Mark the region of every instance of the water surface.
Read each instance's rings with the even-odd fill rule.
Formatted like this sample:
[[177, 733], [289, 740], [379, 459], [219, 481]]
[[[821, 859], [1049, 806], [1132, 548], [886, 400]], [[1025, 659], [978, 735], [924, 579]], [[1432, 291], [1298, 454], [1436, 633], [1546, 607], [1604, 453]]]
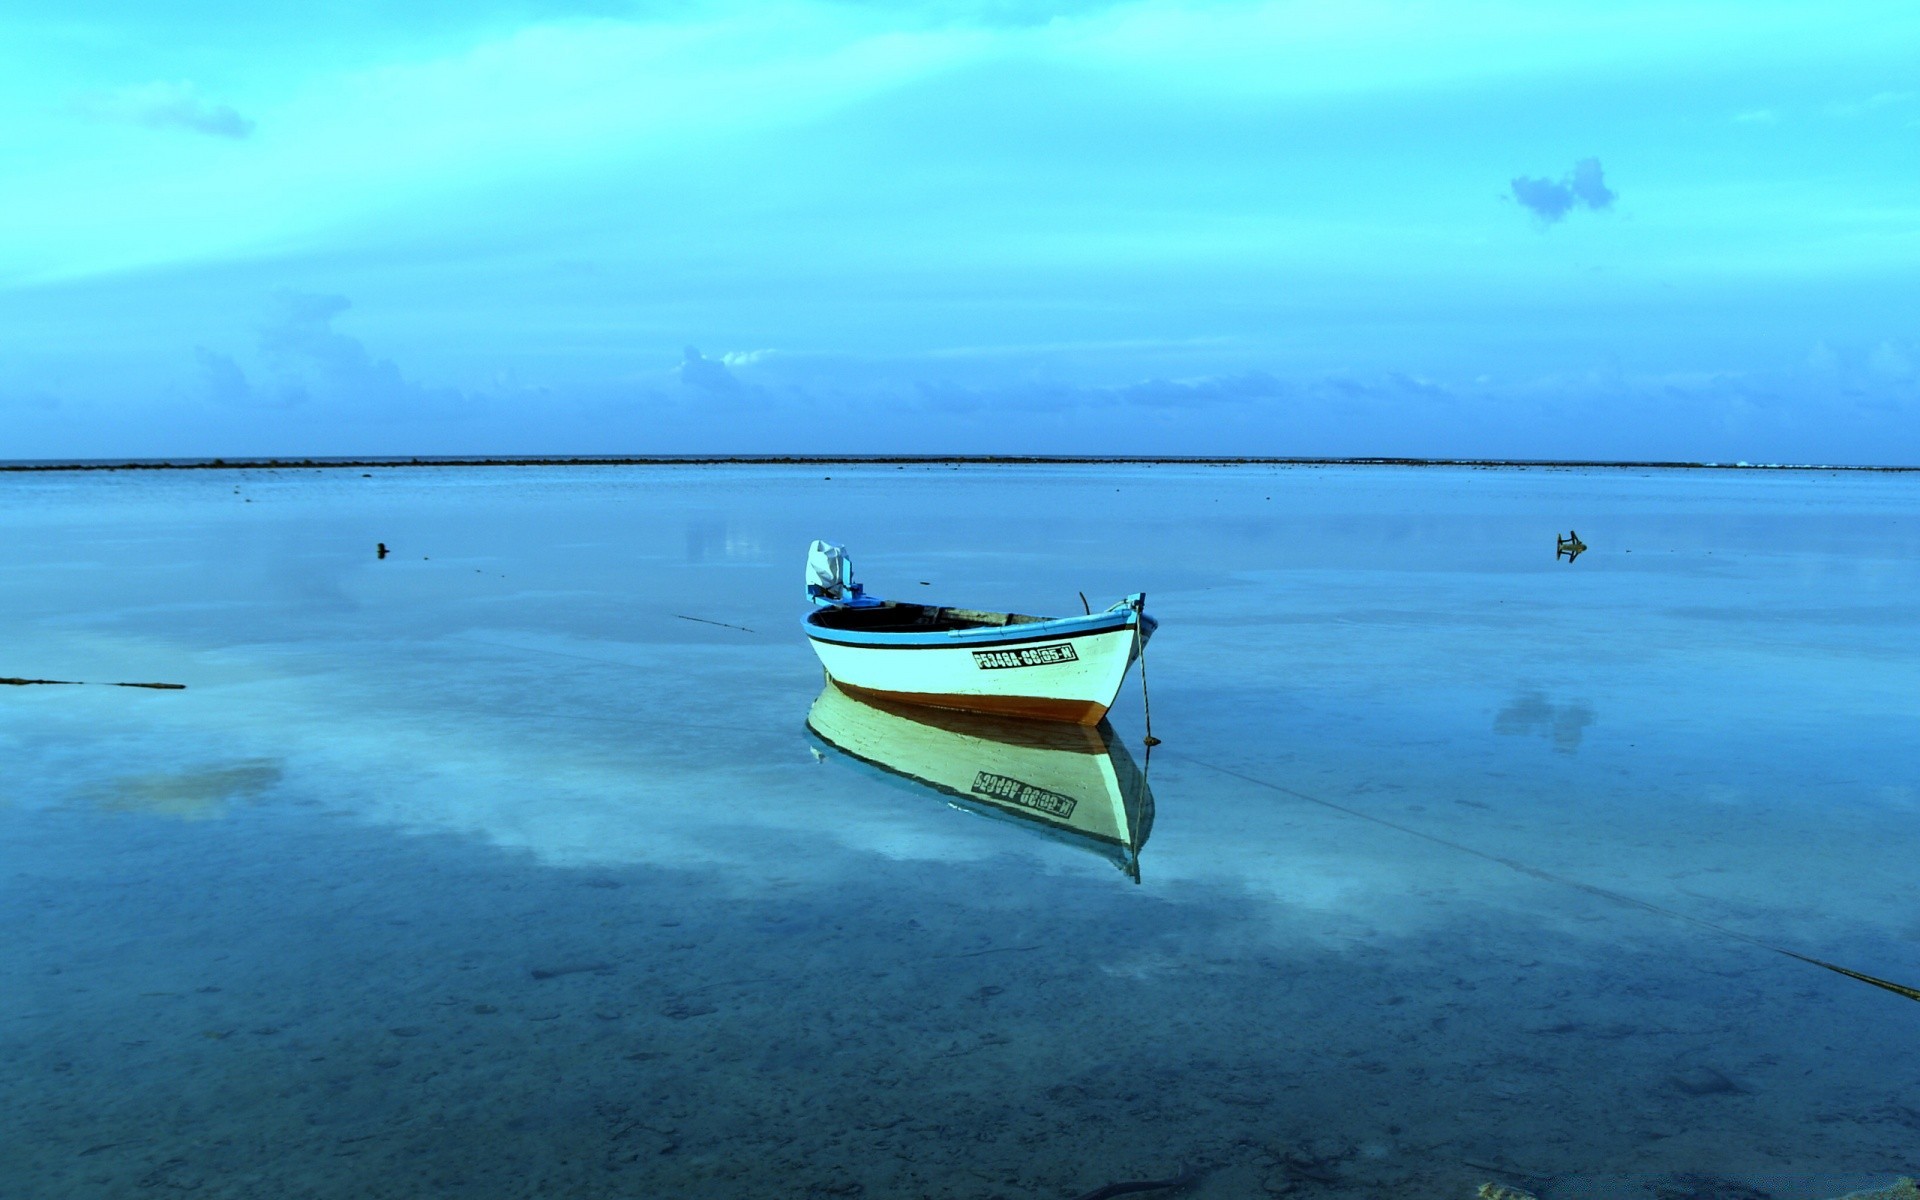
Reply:
[[[1204, 1166], [1192, 1197], [1464, 1195], [1491, 1179], [1547, 1197], [1827, 1196], [1917, 1169], [1920, 1005], [1766, 947], [1920, 986], [1920, 919], [1912, 904], [1920, 480], [1867, 474], [1343, 468], [689, 466], [90, 473], [0, 478], [0, 676], [186, 683], [178, 693], [89, 686], [0, 688], [0, 1191], [9, 1196], [890, 1196], [1051, 1198]], [[1152, 823], [1133, 882], [1113, 855], [825, 751], [804, 725], [822, 677], [797, 628], [804, 545], [816, 535], [846, 542], [873, 592], [1046, 613], [1144, 590], [1162, 627], [1150, 650]], [[1114, 740], [1143, 759], [1137, 673], [1114, 714]], [[1592, 547], [1572, 565], [1552, 556], [1569, 527]]]

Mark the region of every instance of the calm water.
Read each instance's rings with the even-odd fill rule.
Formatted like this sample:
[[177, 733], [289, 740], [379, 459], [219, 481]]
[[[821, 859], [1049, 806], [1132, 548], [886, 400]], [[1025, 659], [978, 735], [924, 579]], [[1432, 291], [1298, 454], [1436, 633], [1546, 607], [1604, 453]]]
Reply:
[[[1864, 475], [1348, 469], [744, 467], [130, 473], [0, 477], [0, 676], [186, 683], [187, 691], [0, 687], [0, 1194], [10, 1197], [831, 1196], [1071, 1199], [1109, 1183], [1205, 1169], [1192, 1196], [1462, 1196], [1493, 1180], [1547, 1197], [1822, 1197], [1920, 1168], [1920, 1004], [1767, 948], [1920, 987], [1914, 832], [1920, 821], [1920, 478]], [[806, 541], [841, 539], [878, 594], [1061, 614], [1143, 588], [1163, 626], [1150, 651], [1153, 821], [1134, 884], [1110, 853], [971, 810], [828, 751], [805, 728], [822, 676], [797, 627]], [[1137, 673], [1115, 712], [1115, 740], [1141, 758]], [[1553, 535], [1574, 527], [1592, 548], [1572, 565], [1553, 559]]]

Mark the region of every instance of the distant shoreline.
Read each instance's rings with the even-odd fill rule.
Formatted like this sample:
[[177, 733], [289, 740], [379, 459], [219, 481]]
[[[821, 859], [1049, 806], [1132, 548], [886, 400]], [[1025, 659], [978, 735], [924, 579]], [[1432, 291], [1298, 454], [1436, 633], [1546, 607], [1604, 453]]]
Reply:
[[1920, 466], [1809, 464], [1644, 460], [1627, 461], [1475, 458], [1247, 456], [1011, 455], [685, 455], [611, 456], [423, 456], [323, 458], [177, 458], [109, 460], [32, 460], [0, 461], [0, 472], [311, 469], [435, 467], [664, 466], [1036, 465], [1300, 466], [1305, 467], [1363, 466], [1500, 468], [1815, 471], [1899, 473], [1920, 471]]

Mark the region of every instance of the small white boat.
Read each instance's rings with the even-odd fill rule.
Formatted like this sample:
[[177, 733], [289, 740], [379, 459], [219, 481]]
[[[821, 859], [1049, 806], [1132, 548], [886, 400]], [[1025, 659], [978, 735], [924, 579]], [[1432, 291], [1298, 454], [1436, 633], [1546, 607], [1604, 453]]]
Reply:
[[855, 695], [1005, 716], [1097, 725], [1111, 707], [1129, 668], [1158, 626], [1144, 611], [1144, 594], [1135, 593], [1103, 612], [1058, 618], [881, 600], [865, 595], [842, 548], [816, 540], [807, 559], [807, 593], [816, 608], [805, 617], [804, 630], [830, 678]]
[[857, 698], [829, 681], [808, 714], [807, 728], [822, 744], [879, 773], [881, 777], [936, 794], [961, 811], [1003, 820], [1103, 856], [1138, 883], [1140, 853], [1153, 824], [1153, 802], [1146, 778], [1108, 726], [1089, 727], [1018, 720]]

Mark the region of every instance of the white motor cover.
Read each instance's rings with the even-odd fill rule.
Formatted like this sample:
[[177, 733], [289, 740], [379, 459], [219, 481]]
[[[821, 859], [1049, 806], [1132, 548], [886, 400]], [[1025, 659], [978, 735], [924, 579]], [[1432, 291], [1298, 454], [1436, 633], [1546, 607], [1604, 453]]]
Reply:
[[851, 583], [851, 571], [844, 547], [815, 539], [809, 550], [806, 571], [806, 583], [810, 589], [816, 586], [827, 599], [844, 600], [845, 585]]

